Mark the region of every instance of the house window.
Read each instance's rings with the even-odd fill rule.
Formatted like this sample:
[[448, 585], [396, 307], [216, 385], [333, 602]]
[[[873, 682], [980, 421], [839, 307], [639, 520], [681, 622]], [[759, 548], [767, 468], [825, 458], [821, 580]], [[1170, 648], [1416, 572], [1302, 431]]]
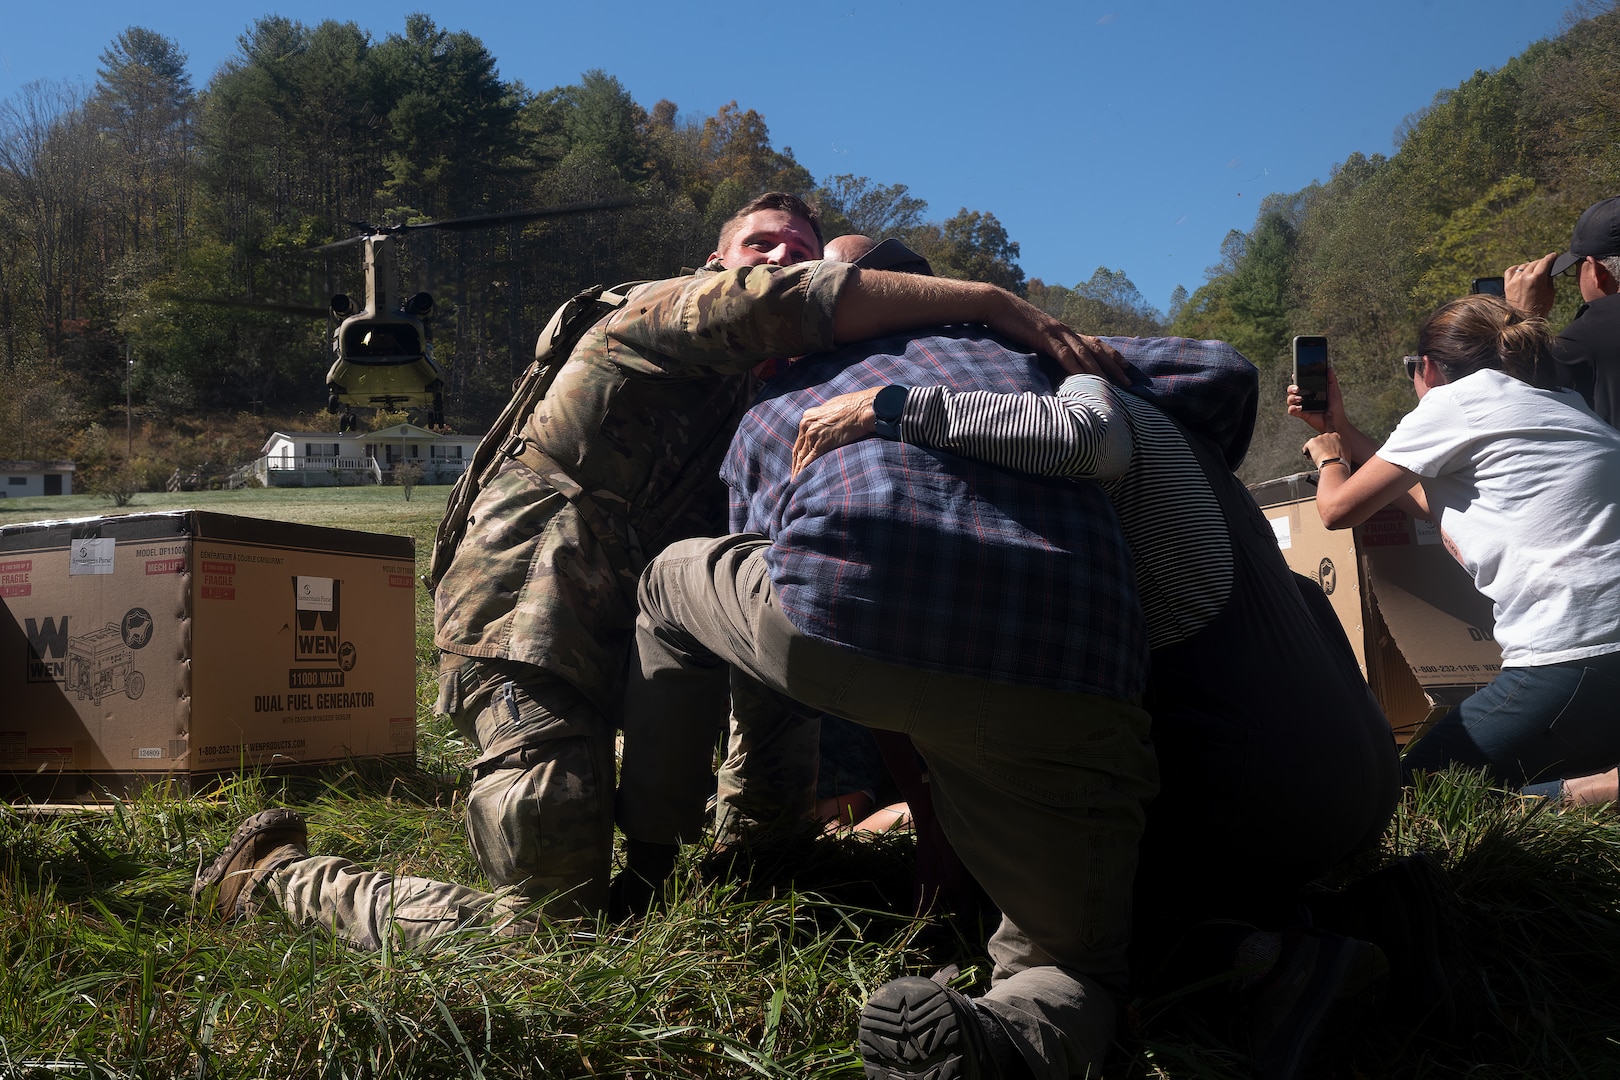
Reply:
[[306, 443], [305, 448], [305, 457], [338, 457], [340, 450], [339, 444], [324, 444]]
[[12, 476], [8, 478], [8, 485], [13, 486], [26, 486], [28, 482], [28, 477], [23, 477]]

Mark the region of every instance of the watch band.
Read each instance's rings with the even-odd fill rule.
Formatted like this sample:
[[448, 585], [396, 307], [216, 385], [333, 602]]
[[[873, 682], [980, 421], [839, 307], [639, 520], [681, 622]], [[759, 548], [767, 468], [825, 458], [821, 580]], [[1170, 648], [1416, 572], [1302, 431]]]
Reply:
[[909, 387], [891, 383], [879, 390], [873, 401], [875, 421], [874, 427], [876, 435], [889, 440], [898, 442], [901, 438], [901, 421]]

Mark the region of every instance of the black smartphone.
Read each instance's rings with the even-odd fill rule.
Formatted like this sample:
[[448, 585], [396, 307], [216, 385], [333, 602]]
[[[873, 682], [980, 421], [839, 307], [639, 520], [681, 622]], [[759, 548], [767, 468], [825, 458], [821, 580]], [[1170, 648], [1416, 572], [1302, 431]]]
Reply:
[[1473, 278], [1471, 285], [1471, 294], [1486, 294], [1505, 298], [1505, 282], [1502, 276]]
[[1296, 336], [1293, 340], [1294, 369], [1293, 381], [1302, 399], [1302, 410], [1309, 412], [1323, 412], [1328, 408], [1328, 373], [1330, 369], [1326, 336]]

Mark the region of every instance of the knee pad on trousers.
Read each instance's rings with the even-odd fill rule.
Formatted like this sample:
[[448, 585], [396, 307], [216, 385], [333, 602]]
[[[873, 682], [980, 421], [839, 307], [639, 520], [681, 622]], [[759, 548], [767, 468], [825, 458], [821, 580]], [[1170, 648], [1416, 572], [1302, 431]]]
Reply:
[[605, 897], [612, 850], [612, 785], [600, 752], [589, 737], [575, 736], [555, 739], [516, 751], [478, 770], [467, 801], [466, 826], [473, 853], [493, 886], [514, 886], [535, 899], [554, 893], [567, 893], [566, 902], [588, 909], [598, 907]]

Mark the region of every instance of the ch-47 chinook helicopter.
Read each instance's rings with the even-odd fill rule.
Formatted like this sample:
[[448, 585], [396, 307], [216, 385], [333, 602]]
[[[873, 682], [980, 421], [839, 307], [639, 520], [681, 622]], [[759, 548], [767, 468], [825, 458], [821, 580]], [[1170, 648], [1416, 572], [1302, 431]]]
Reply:
[[337, 322], [331, 341], [333, 362], [326, 378], [329, 411], [342, 414], [338, 428], [346, 431], [356, 426], [355, 407], [386, 409], [412, 408], [425, 410], [429, 427], [444, 422], [444, 371], [432, 356], [432, 296], [422, 291], [400, 299], [395, 243], [406, 232], [425, 229], [469, 230], [507, 222], [622, 208], [636, 201], [628, 198], [391, 226], [362, 225], [360, 235], [311, 249], [320, 253], [356, 245], [363, 246], [366, 303], [359, 308], [348, 294], [332, 295], [328, 309]]
[[366, 294], [364, 308], [357, 308], [351, 296], [341, 293], [332, 296], [329, 309], [338, 322], [332, 337], [333, 364], [326, 376], [329, 412], [342, 412], [340, 431], [354, 426], [356, 416], [344, 406], [370, 406], [387, 409], [404, 407], [426, 409], [429, 427], [443, 422], [443, 370], [433, 358], [431, 328], [432, 296], [425, 292], [416, 293], [400, 303], [396, 299], [398, 277], [392, 231], [372, 230], [357, 239], [315, 249], [324, 250], [357, 242], [363, 245]]

